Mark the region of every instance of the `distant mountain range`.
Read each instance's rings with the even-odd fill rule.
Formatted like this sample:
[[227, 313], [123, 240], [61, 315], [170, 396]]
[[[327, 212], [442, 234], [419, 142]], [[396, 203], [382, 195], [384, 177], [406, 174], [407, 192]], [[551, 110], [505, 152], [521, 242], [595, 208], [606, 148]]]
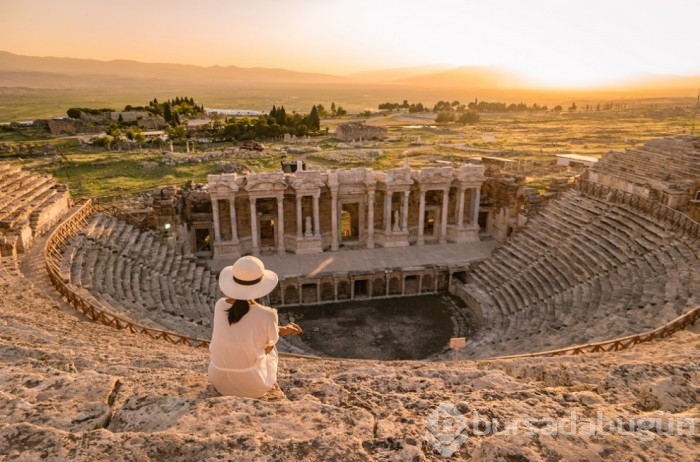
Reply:
[[[50, 88], [93, 87], [101, 88], [110, 87], [121, 88], [132, 85], [149, 86], [189, 84], [225, 86], [232, 85], [241, 86], [292, 85], [338, 85], [369, 84], [407, 86], [429, 88], [517, 89], [535, 88], [533, 84], [521, 75], [504, 68], [492, 66], [451, 67], [446, 65], [438, 65], [376, 70], [343, 76], [318, 73], [308, 73], [272, 68], [245, 68], [234, 66], [213, 66], [207, 67], [191, 65], [158, 63], [145, 63], [128, 60], [103, 61], [87, 59], [24, 56], [0, 51], [0, 87]], [[635, 83], [626, 83], [624, 89], [664, 88], [671, 89], [696, 89], [700, 87], [700, 76], [686, 77], [648, 74], [639, 76]]]
[[336, 83], [344, 81], [344, 77], [322, 74], [297, 72], [281, 69], [257, 68], [242, 68], [234, 66], [215, 66], [207, 67], [177, 64], [145, 63], [128, 60], [103, 61], [87, 59], [24, 56], [0, 51], [0, 86], [27, 86], [60, 87], [70, 81], [74, 86], [76, 77], [80, 77], [83, 84], [111, 82], [114, 78], [154, 83], [160, 81], [176, 81], [199, 82], [207, 84], [220, 83], [278, 83], [282, 82], [297, 83]]

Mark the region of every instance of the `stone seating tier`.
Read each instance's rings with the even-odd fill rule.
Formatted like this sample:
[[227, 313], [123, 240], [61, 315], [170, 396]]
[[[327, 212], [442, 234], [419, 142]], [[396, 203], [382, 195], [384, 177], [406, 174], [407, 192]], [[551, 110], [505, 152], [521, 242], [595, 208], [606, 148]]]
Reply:
[[75, 286], [86, 288], [96, 299], [106, 301], [113, 311], [126, 314], [136, 321], [143, 319], [159, 328], [172, 330], [195, 337], [208, 338], [211, 334], [211, 311], [218, 296], [217, 291], [209, 292], [212, 287], [218, 290], [216, 278], [209, 270], [197, 265], [195, 259], [176, 255], [173, 249], [164, 244], [151, 232], [143, 232], [121, 220], [102, 214], [97, 214], [89, 222], [84, 232], [75, 237], [64, 254], [63, 274], [68, 275]]
[[511, 237], [507, 243], [495, 250], [490, 258], [475, 265], [468, 277], [467, 291], [479, 304], [485, 320], [484, 325], [468, 345], [468, 354], [479, 357], [533, 351], [532, 348], [559, 348], [577, 343], [585, 343], [648, 330], [680, 315], [688, 308], [697, 305], [700, 286], [700, 249], [686, 238], [668, 232], [652, 218], [634, 210], [568, 191], [560, 199], [553, 201], [520, 232]]
[[671, 139], [650, 140], [643, 147], [611, 152], [604, 154], [596, 165], [592, 167], [594, 171], [622, 178], [637, 184], [647, 184], [650, 179], [662, 181], [674, 181], [700, 178], [700, 150], [697, 137], [682, 136]]

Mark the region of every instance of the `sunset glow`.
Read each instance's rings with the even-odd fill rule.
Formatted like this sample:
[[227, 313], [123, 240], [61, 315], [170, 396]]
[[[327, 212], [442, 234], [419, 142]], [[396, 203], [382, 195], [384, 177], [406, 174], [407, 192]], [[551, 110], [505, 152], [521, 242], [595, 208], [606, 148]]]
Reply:
[[214, 0], [169, 0], [105, 2], [90, 0], [25, 0], [21, 2], [3, 2], [0, 7], [0, 49], [17, 54], [85, 58], [104, 60], [127, 59], [140, 61], [248, 67], [266, 67], [333, 74], [348, 74], [371, 69], [438, 64], [455, 66], [496, 65], [511, 69], [541, 84], [557, 86], [592, 85], [622, 79], [632, 74], [645, 73], [681, 75], [700, 74], [700, 49], [697, 45], [696, 21], [700, 14], [700, 3], [692, 0], [540, 1], [504, 0], [490, 1], [436, 0], [429, 2], [413, 0], [261, 0], [254, 2]]

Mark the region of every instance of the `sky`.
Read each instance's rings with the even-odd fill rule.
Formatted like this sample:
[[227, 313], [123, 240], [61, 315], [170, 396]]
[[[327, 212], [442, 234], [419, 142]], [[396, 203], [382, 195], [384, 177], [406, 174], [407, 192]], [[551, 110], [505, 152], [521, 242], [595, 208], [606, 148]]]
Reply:
[[700, 75], [700, 45], [697, 22], [700, 17], [700, 0], [273, 0], [0, 0], [0, 50], [24, 55], [87, 58], [103, 60], [124, 59], [148, 62], [275, 68], [346, 75], [367, 70], [440, 64], [455, 66], [494, 65], [511, 69], [549, 85], [586, 85], [605, 83], [636, 73]]

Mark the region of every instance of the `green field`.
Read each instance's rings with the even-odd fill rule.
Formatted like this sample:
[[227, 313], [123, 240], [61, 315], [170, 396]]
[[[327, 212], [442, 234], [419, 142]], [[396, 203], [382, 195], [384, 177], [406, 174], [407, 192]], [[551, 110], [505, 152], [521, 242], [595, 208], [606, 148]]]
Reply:
[[[363, 118], [355, 116], [322, 121], [322, 129], [327, 127], [332, 131], [337, 124], [353, 120], [363, 120], [367, 123], [387, 127], [390, 139], [359, 144], [341, 144], [327, 136], [313, 137], [310, 146], [300, 145], [287, 146], [280, 142], [266, 141], [267, 151], [258, 157], [232, 155], [224, 159], [201, 161], [197, 153], [189, 154], [190, 162], [174, 165], [167, 164], [160, 149], [141, 149], [129, 151], [106, 151], [83, 144], [74, 138], [54, 138], [37, 130], [0, 131], [0, 143], [24, 148], [24, 152], [2, 153], [3, 158], [21, 166], [54, 175], [59, 181], [67, 183], [75, 197], [121, 198], [165, 184], [181, 185], [188, 181], [205, 182], [208, 174], [218, 172], [220, 162], [234, 162], [256, 172], [280, 168], [281, 151], [290, 151], [285, 160], [304, 160], [308, 165], [325, 168], [371, 167], [377, 169], [396, 168], [402, 166], [407, 158], [411, 168], [439, 165], [445, 161], [459, 162], [477, 156], [494, 156], [520, 160], [536, 160], [553, 159], [555, 154], [570, 153], [599, 156], [606, 152], [639, 145], [649, 139], [691, 133], [695, 108], [689, 99], [628, 100], [625, 109], [605, 111], [514, 113], [482, 113], [479, 124], [465, 126], [456, 124], [436, 125], [433, 114], [381, 114]], [[220, 150], [232, 144], [198, 145], [200, 152]], [[543, 184], [543, 179], [533, 174], [527, 181], [535, 186]], [[175, 146], [175, 150], [184, 155], [184, 146]]]

